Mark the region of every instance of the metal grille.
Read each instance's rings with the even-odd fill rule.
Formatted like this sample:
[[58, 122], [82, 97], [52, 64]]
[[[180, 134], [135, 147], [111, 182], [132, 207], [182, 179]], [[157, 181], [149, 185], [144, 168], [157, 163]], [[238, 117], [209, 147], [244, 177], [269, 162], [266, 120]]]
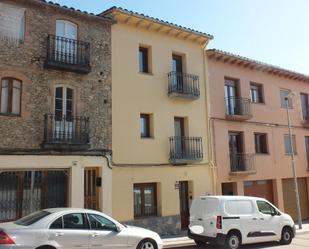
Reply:
[[14, 172], [2, 172], [0, 175], [0, 221], [14, 220], [33, 212], [44, 208], [57, 207], [63, 207], [67, 206], [67, 192], [68, 194], [67, 183], [68, 179], [66, 171], [16, 171]]
[[230, 155], [230, 160], [231, 172], [240, 172], [253, 171], [255, 170], [254, 163], [254, 155], [252, 154], [237, 153], [233, 153], [231, 154]]
[[185, 73], [172, 71], [172, 72], [168, 73], [169, 88], [168, 86], [169, 95], [174, 93], [191, 96], [194, 97], [199, 97], [200, 95], [199, 80], [199, 76]]
[[226, 115], [231, 115], [250, 116], [251, 114], [251, 103], [249, 99], [243, 98], [233, 97], [229, 97], [225, 99], [226, 111]]

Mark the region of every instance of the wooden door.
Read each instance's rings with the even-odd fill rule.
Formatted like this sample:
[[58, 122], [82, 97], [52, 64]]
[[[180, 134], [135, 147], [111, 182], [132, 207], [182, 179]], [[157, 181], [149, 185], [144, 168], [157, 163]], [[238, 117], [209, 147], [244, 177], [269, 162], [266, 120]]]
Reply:
[[85, 208], [89, 209], [98, 210], [100, 209], [99, 200], [99, 185], [100, 185], [98, 181], [99, 172], [99, 168], [87, 168], [85, 169], [84, 180], [84, 204]]
[[181, 224], [181, 228], [184, 229], [188, 228], [189, 222], [189, 196], [188, 185], [188, 181], [180, 181], [179, 184], [179, 190], [180, 208]]

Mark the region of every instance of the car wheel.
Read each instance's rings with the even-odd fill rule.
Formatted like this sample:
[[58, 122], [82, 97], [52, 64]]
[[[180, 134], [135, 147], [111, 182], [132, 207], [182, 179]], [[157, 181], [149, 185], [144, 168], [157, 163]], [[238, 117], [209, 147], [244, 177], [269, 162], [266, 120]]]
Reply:
[[236, 233], [229, 233], [227, 237], [225, 243], [225, 247], [229, 249], [238, 249], [240, 247], [241, 241], [239, 235]]
[[292, 239], [292, 230], [289, 228], [288, 227], [284, 227], [282, 231], [280, 243], [283, 244], [285, 244], [286, 245], [291, 243]]
[[157, 249], [157, 245], [156, 242], [152, 241], [154, 240], [148, 239], [144, 239], [146, 240], [143, 240], [138, 244], [137, 249]]
[[206, 245], [206, 243], [202, 241], [196, 240], [194, 240], [196, 245], [198, 246], [196, 247], [202, 247]]

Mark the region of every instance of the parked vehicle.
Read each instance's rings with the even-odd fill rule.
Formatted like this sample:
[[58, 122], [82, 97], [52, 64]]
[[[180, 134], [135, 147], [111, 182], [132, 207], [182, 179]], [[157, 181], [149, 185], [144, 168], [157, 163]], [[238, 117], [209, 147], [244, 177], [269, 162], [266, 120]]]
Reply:
[[162, 249], [163, 245], [161, 238], [157, 233], [145, 229], [123, 225], [110, 217], [100, 212], [91, 210], [66, 208], [58, 208], [56, 209], [48, 209], [36, 212], [20, 219], [14, 222], [0, 223], [0, 248], [41, 249], [56, 249], [61, 248], [72, 249], [76, 248], [83, 249], [100, 248], [109, 249], [113, 248], [122, 249]]
[[272, 241], [279, 241], [283, 244], [290, 244], [295, 234], [295, 226], [291, 216], [280, 211], [273, 205], [265, 199], [261, 198], [241, 196], [202, 196], [193, 200], [190, 212], [190, 222], [188, 236], [195, 241], [197, 245], [202, 245], [208, 242], [226, 246], [227, 248], [236, 249], [240, 247], [240, 245], [254, 243]]

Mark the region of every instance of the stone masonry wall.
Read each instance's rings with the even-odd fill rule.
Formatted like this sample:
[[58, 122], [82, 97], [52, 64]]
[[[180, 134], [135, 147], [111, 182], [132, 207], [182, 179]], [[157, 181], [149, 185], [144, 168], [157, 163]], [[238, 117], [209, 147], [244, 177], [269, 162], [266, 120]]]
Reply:
[[[22, 80], [22, 89], [21, 116], [17, 117], [0, 115], [0, 149], [40, 149], [44, 135], [44, 114], [53, 112], [54, 98], [54, 85], [63, 85], [72, 87], [75, 91], [75, 115], [90, 117], [90, 139], [91, 149], [111, 149], [111, 27], [111, 23], [98, 17], [86, 15], [79, 12], [32, 0], [6, 0], [1, 2], [26, 8], [25, 19], [25, 36], [24, 41], [16, 45], [9, 44], [0, 40], [0, 78], [11, 77]], [[47, 52], [47, 34], [55, 34], [56, 19], [65, 19], [78, 25], [78, 39], [90, 43], [91, 49], [90, 61], [92, 69], [90, 73], [85, 75], [77, 73], [43, 68]]]

